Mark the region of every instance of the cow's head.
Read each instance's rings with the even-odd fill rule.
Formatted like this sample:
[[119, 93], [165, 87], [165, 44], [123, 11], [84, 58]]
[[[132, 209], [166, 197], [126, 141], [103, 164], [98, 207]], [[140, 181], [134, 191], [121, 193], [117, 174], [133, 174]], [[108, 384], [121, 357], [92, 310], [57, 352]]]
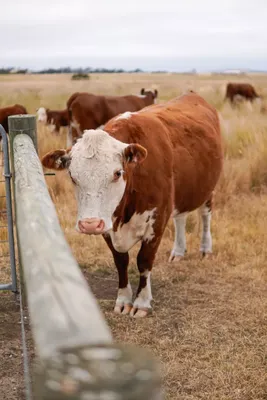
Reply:
[[140, 92], [141, 96], [144, 96], [152, 99], [151, 100], [152, 103], [155, 102], [156, 99], [158, 95], [158, 92], [156, 88], [154, 91], [150, 90], [145, 90], [143, 87]]
[[37, 114], [37, 118], [38, 122], [40, 122], [46, 124], [47, 122], [47, 112], [46, 108], [42, 107], [40, 107], [40, 108], [36, 110]]
[[66, 150], [56, 150], [45, 155], [42, 160], [42, 164], [47, 168], [61, 170], [67, 168], [75, 188], [78, 205], [78, 210], [77, 223], [76, 227], [79, 232], [87, 234], [102, 234], [112, 229], [113, 226], [112, 217], [124, 194], [127, 182], [131, 177], [134, 167], [145, 159], [147, 155], [146, 149], [138, 144], [127, 144], [115, 139], [103, 130], [86, 130], [83, 135], [72, 148], [70, 151]]

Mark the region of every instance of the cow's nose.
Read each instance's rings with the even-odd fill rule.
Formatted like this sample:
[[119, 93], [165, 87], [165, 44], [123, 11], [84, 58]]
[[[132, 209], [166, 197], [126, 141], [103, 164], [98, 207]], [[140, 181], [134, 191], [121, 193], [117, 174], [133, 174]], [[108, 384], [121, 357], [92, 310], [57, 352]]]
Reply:
[[105, 224], [103, 220], [102, 219], [94, 218], [86, 218], [88, 219], [79, 220], [78, 223], [78, 227], [81, 233], [88, 234], [95, 234], [93, 235], [101, 234], [103, 233], [105, 228]]

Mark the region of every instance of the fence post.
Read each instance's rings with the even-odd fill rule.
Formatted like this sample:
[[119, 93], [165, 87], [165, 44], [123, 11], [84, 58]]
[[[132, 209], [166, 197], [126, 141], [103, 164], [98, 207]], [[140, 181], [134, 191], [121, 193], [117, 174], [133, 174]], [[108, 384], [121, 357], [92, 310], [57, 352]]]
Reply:
[[36, 120], [36, 116], [27, 114], [25, 115], [19, 115], [9, 116], [8, 118], [9, 136], [10, 134], [11, 152], [13, 157], [13, 142], [15, 137], [19, 134], [26, 134], [31, 137], [31, 138], [33, 142], [37, 153], [38, 153], [37, 137]]

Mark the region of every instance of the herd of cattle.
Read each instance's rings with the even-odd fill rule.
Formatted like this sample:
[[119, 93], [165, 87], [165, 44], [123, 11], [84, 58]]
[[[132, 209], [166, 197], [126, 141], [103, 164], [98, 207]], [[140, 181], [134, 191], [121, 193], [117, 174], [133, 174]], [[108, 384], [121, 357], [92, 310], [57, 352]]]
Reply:
[[[142, 89], [140, 96], [98, 96], [86, 93], [74, 93], [68, 101], [66, 110], [57, 111], [41, 108], [37, 111], [39, 121], [49, 124], [58, 132], [61, 126], [69, 126], [71, 134], [70, 145], [67, 149], [57, 149], [46, 154], [42, 159], [42, 163], [45, 168], [60, 170], [66, 169], [75, 188], [78, 208], [76, 229], [81, 233], [91, 235], [102, 235], [112, 253], [119, 277], [119, 288], [114, 311], [123, 314], [129, 314], [135, 317], [145, 317], [151, 310], [152, 295], [150, 277], [155, 256], [169, 218], [172, 216], [175, 228], [175, 238], [169, 261], [178, 260], [186, 253], [185, 227], [188, 213], [199, 208], [202, 221], [202, 231], [200, 251], [204, 255], [212, 252], [212, 239], [210, 230], [213, 192], [222, 170], [223, 162], [223, 150], [219, 119], [216, 109], [193, 91], [161, 104], [154, 104], [158, 93]], [[140, 275], [139, 284], [134, 302], [131, 285], [128, 278], [129, 250], [138, 242], [142, 242], [137, 258], [137, 264]], [[225, 97], [233, 102], [235, 96], [242, 96], [251, 101], [259, 96], [250, 84], [228, 84]], [[0, 122], [7, 131], [7, 115], [27, 112], [23, 107], [17, 105], [0, 111]]]

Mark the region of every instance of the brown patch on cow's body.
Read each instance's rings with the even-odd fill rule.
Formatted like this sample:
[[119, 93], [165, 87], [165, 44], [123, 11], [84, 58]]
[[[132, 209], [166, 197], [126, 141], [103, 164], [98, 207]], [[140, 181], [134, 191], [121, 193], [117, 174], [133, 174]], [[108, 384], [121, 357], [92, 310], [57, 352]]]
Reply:
[[48, 126], [50, 124], [55, 125], [55, 131], [58, 133], [60, 131], [60, 127], [65, 127], [69, 125], [69, 114], [67, 109], [63, 110], [54, 110], [46, 109], [47, 119], [47, 124]]
[[251, 84], [247, 83], [228, 83], [227, 86], [226, 91], [225, 100], [229, 99], [232, 104], [234, 104], [235, 96], [240, 96], [249, 101], [253, 102], [253, 100], [260, 97], [256, 92], [254, 88]]
[[72, 95], [67, 102], [67, 106], [70, 123], [76, 124], [79, 128], [72, 126], [72, 133], [74, 142], [81, 136], [83, 131], [87, 129], [95, 129], [104, 124], [111, 119], [121, 113], [129, 111], [130, 112], [135, 112], [154, 103], [154, 101], [157, 96], [157, 91], [153, 92], [142, 89], [141, 92], [142, 96], [131, 95], [121, 96], [110, 96], [96, 95], [84, 92], [77, 92]]
[[0, 109], [0, 123], [4, 128], [7, 133], [8, 133], [8, 117], [12, 115], [27, 114], [27, 111], [25, 107], [19, 104], [14, 104], [16, 105], [6, 107]]

